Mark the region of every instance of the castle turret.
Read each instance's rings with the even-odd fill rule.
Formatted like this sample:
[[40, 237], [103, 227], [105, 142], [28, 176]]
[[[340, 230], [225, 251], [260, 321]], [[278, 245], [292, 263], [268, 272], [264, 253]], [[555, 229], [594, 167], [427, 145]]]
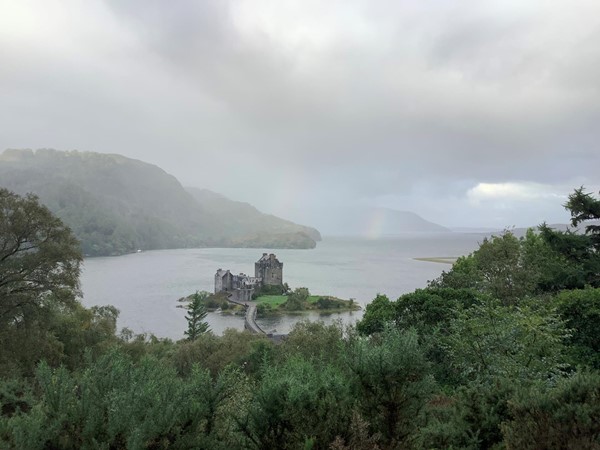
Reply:
[[233, 287], [233, 275], [227, 270], [218, 269], [215, 275], [215, 293], [223, 291], [231, 291]]
[[263, 255], [255, 264], [255, 278], [262, 278], [262, 285], [272, 285], [281, 286], [283, 283], [283, 264], [276, 258], [275, 254], [271, 254], [263, 253]]

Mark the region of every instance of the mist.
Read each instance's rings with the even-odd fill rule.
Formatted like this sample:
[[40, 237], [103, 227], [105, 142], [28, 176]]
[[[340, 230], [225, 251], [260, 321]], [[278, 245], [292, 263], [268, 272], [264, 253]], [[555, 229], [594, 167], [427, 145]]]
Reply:
[[261, 210], [335, 234], [354, 216], [377, 207], [414, 212], [426, 219], [450, 227], [505, 227], [569, 221], [562, 205], [575, 186], [598, 192], [600, 93], [600, 5], [590, 1], [548, 2], [465, 1], [459, 4], [428, 1], [282, 1], [278, 2], [208, 1], [72, 1], [42, 0], [27, 2], [4, 2], [0, 7], [0, 96], [0, 148], [49, 148], [116, 153], [158, 165], [188, 186], [206, 188], [254, 205]]

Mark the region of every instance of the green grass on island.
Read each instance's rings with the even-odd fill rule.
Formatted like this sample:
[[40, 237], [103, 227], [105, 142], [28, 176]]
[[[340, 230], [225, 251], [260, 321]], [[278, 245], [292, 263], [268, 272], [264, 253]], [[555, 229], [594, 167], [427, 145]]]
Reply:
[[264, 315], [272, 313], [295, 313], [307, 311], [325, 311], [332, 312], [351, 311], [360, 309], [360, 306], [352, 299], [346, 300], [331, 296], [325, 295], [311, 295], [306, 288], [299, 288], [286, 295], [260, 295], [255, 299], [259, 315]]
[[255, 300], [257, 304], [261, 304], [268, 305], [272, 307], [277, 307], [286, 302], [288, 296], [284, 295], [264, 295], [259, 297]]
[[[273, 307], [278, 307], [283, 304], [287, 301], [288, 297], [287, 295], [264, 295], [255, 299], [258, 304], [267, 304]], [[323, 298], [327, 298], [334, 299], [342, 301], [346, 301], [329, 296], [311, 295], [307, 298], [306, 302], [311, 304], [315, 304], [319, 299]]]

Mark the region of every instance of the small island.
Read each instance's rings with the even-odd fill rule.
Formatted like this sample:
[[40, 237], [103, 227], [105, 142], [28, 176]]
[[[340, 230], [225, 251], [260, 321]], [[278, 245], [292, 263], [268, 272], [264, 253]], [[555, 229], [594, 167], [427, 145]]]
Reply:
[[[354, 311], [361, 309], [360, 305], [353, 299], [347, 300], [328, 295], [311, 295], [308, 288], [300, 287], [290, 292], [289, 289], [284, 293], [273, 294], [271, 290], [257, 295], [251, 300], [256, 304], [257, 317], [262, 317], [280, 314], [299, 314], [311, 311], [319, 311], [325, 313], [332, 313]], [[229, 294], [220, 292], [215, 294], [206, 293], [202, 298], [202, 303], [206, 311], [211, 312], [219, 311], [225, 314], [238, 315], [244, 315], [246, 307], [239, 303], [232, 302], [229, 298]], [[194, 293], [189, 296], [180, 299], [179, 302], [186, 302], [191, 300]]]
[[283, 263], [278, 260], [275, 254], [263, 253], [262, 257], [255, 263], [255, 273], [253, 277], [242, 273], [235, 275], [229, 270], [218, 269], [215, 275], [215, 296], [226, 294], [227, 299], [235, 304], [246, 304], [253, 301], [256, 303], [258, 316], [270, 313], [296, 313], [309, 310], [344, 311], [361, 309], [353, 299], [345, 300], [327, 295], [311, 295], [307, 287], [300, 287], [291, 292], [288, 284], [283, 282]]
[[193, 302], [205, 315], [207, 311], [219, 311], [231, 314], [245, 314], [245, 328], [253, 333], [263, 334], [275, 338], [273, 334], [265, 332], [256, 322], [256, 317], [278, 314], [297, 314], [310, 311], [318, 311], [331, 313], [357, 310], [361, 308], [353, 299], [345, 300], [328, 295], [311, 295], [307, 287], [301, 287], [291, 291], [287, 283], [283, 283], [283, 263], [278, 260], [275, 254], [263, 253], [262, 257], [255, 263], [255, 276], [250, 276], [243, 273], [235, 275], [229, 270], [218, 269], [214, 278], [215, 283], [214, 293], [200, 292], [178, 300], [186, 305], [181, 307], [188, 308]]
[[[311, 311], [332, 312], [341, 312], [354, 311], [362, 308], [353, 299], [345, 300], [329, 295], [312, 295], [307, 287], [301, 287], [291, 290], [287, 283], [283, 283], [283, 263], [278, 260], [275, 254], [263, 253], [262, 257], [255, 263], [255, 276], [250, 276], [243, 273], [235, 275], [229, 270], [218, 269], [215, 275], [214, 293], [202, 295], [202, 302], [206, 311], [218, 311], [230, 314], [247, 314], [250, 309], [253, 322], [254, 316], [264, 316], [278, 314], [297, 314]], [[180, 299], [181, 303], [189, 300], [192, 296]]]

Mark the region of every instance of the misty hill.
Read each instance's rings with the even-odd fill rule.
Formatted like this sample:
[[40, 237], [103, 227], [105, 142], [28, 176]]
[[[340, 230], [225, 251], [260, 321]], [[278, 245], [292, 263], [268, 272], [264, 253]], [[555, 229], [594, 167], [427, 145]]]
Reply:
[[[32, 192], [53, 212], [68, 224], [82, 243], [84, 253], [88, 255], [115, 255], [142, 249], [179, 248], [208, 246], [278, 248], [313, 248], [320, 237], [317, 230], [297, 225], [279, 218], [263, 214], [249, 205], [222, 198], [221, 202], [217, 201], [218, 194], [206, 194], [192, 195], [183, 188], [177, 179], [156, 166], [117, 155], [74, 151], [70, 152], [42, 149], [35, 152], [31, 150], [6, 150], [0, 157], [0, 185], [20, 194]], [[236, 215], [236, 207], [240, 208], [240, 219], [230, 223]]]
[[362, 218], [362, 224], [368, 232], [375, 230], [381, 234], [386, 235], [409, 232], [447, 232], [451, 230], [440, 225], [425, 219], [415, 213], [408, 211], [402, 211], [385, 208], [372, 208], [367, 210]]
[[354, 209], [345, 209], [333, 210], [324, 215], [319, 226], [326, 234], [337, 234], [375, 237], [405, 233], [422, 232], [449, 232], [449, 229], [433, 222], [429, 221], [410, 211], [402, 211], [385, 208], [358, 208]]
[[209, 189], [185, 188], [205, 211], [210, 212], [210, 216], [218, 223], [220, 233], [226, 236], [237, 236], [252, 235], [256, 238], [260, 236], [273, 236], [300, 233], [304, 233], [316, 241], [321, 241], [320, 232], [314, 228], [303, 226], [275, 216], [262, 213], [252, 205], [244, 202], [234, 201]]

